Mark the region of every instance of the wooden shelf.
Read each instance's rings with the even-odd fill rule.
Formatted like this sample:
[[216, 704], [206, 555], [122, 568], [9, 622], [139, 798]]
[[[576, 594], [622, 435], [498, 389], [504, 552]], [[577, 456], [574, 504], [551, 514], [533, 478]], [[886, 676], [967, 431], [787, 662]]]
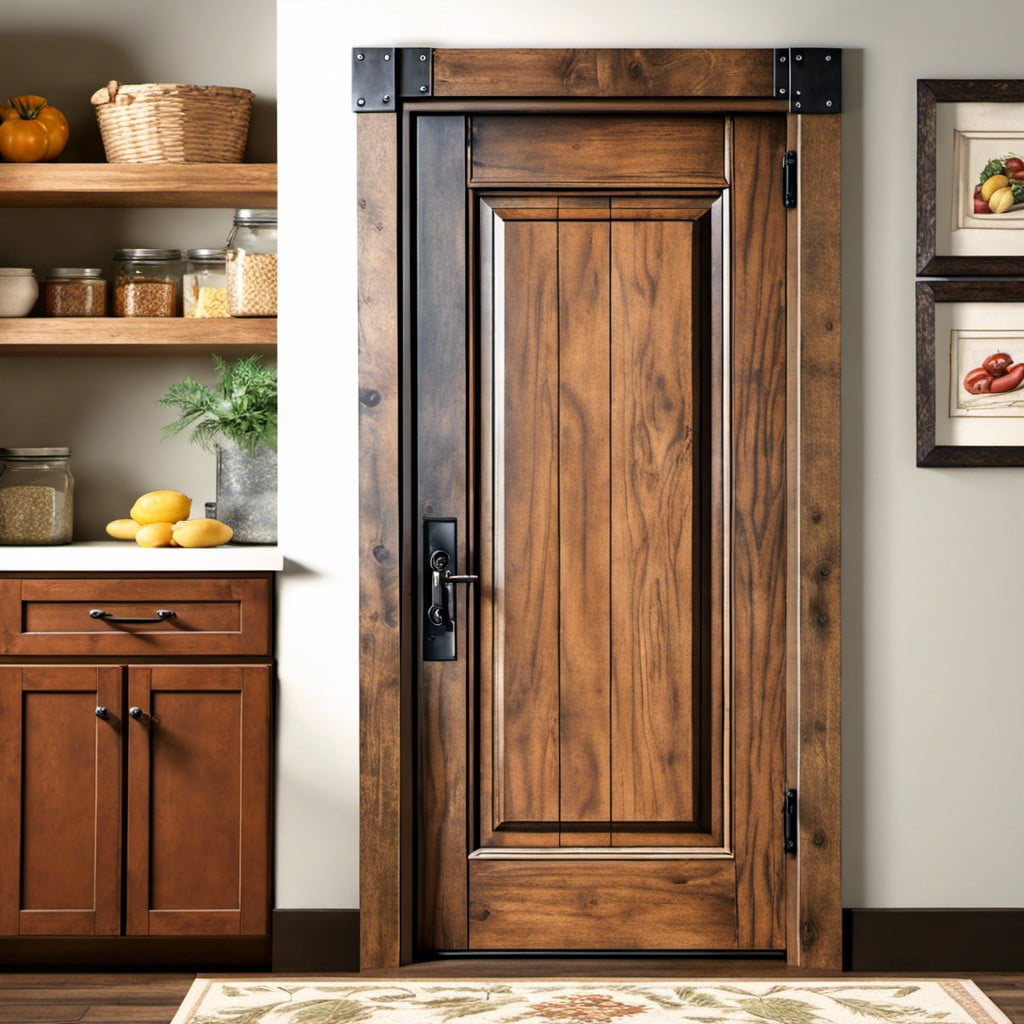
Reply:
[[272, 208], [277, 206], [277, 164], [69, 164], [51, 163], [9, 164], [0, 164], [0, 207], [247, 207]]
[[108, 318], [0, 318], [0, 355], [116, 355], [180, 354], [228, 349], [241, 349], [271, 353], [276, 349], [277, 318]]

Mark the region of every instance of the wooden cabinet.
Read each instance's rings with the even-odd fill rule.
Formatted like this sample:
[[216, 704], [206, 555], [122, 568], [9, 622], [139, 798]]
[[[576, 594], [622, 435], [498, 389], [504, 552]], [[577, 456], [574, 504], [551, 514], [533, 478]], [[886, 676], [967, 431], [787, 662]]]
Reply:
[[[70, 626], [49, 632], [19, 609], [20, 630], [11, 629], [10, 603], [0, 613], [0, 870], [0, 936], [260, 936], [268, 934], [270, 841], [270, 708], [272, 671], [269, 642], [270, 579], [249, 579], [0, 579], [0, 590], [32, 593], [37, 586], [53, 601], [121, 597], [117, 610], [147, 614], [152, 604], [171, 605], [184, 586], [198, 605], [229, 593], [248, 595], [237, 618], [257, 624], [248, 650], [262, 657], [214, 663], [223, 623], [194, 626], [185, 616], [165, 633], [132, 633], [129, 624], [106, 623], [124, 658], [100, 664], [69, 663], [68, 654], [82, 661], [100, 649], [89, 627], [77, 634]], [[198, 649], [204, 636], [211, 664], [161, 660], [177, 652], [175, 628]], [[65, 655], [63, 665], [25, 659], [20, 645], [26, 635], [35, 639], [29, 653]]]

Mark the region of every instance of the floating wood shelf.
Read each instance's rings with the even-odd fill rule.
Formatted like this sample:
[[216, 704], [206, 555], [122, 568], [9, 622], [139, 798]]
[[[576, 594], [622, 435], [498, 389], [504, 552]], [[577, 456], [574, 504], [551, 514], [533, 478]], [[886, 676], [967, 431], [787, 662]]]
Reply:
[[277, 164], [88, 164], [32, 163], [34, 164], [0, 164], [0, 207], [239, 207], [275, 207], [277, 202]]
[[224, 349], [271, 352], [276, 348], [277, 322], [276, 318], [20, 318], [0, 319], [0, 355], [84, 355], [179, 354]]

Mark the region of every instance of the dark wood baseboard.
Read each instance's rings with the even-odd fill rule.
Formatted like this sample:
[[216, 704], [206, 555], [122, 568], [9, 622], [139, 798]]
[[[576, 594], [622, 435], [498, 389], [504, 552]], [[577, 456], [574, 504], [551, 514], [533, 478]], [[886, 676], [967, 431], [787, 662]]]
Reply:
[[215, 970], [260, 970], [270, 967], [271, 939], [262, 937], [205, 937], [175, 938], [140, 936], [112, 936], [104, 937], [0, 937], [0, 968], [43, 968], [47, 969], [104, 968], [121, 969], [132, 968], [171, 968], [196, 972]]
[[854, 909], [844, 909], [844, 969], [855, 971], [1024, 971], [1024, 909]]
[[272, 970], [278, 973], [347, 972], [359, 970], [359, 911], [347, 909], [275, 909], [272, 914]]

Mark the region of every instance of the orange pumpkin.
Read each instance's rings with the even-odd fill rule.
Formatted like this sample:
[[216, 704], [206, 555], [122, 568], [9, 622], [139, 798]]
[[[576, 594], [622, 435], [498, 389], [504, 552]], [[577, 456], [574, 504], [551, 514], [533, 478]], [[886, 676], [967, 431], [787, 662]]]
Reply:
[[54, 159], [64, 150], [69, 134], [69, 126], [66, 117], [57, 108], [49, 106], [45, 98], [33, 95], [13, 96], [4, 110], [0, 124], [0, 156], [5, 160], [15, 162], [34, 162]]

